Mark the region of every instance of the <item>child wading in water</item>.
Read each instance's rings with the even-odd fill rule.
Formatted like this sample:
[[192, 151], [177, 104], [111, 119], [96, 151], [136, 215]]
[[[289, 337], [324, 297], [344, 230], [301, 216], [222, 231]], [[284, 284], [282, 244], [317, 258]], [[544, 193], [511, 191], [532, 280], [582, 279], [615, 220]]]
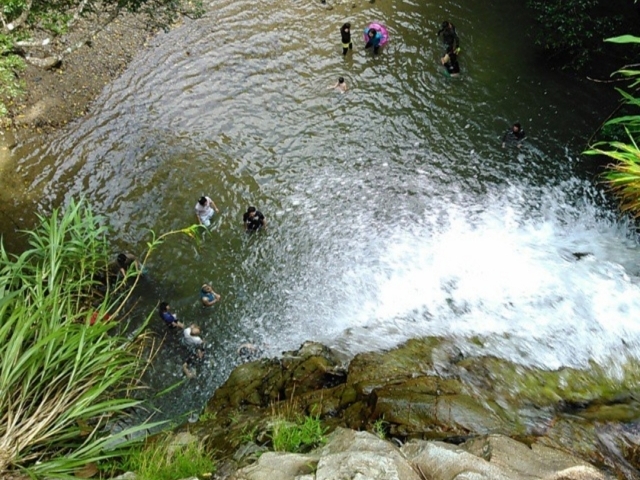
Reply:
[[348, 88], [346, 83], [343, 77], [339, 77], [338, 82], [334, 85], [327, 88], [330, 89], [336, 89], [340, 91], [341, 93], [345, 93], [346, 92]]
[[346, 22], [340, 29], [342, 45], [342, 52], [345, 57], [348, 51], [348, 50], [352, 49], [352, 45], [350, 31], [350, 22]]

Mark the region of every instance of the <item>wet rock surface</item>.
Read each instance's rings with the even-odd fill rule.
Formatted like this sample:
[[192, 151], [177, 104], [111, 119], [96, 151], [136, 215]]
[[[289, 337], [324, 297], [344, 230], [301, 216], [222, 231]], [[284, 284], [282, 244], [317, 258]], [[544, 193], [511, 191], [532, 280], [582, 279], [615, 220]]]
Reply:
[[[431, 473], [429, 478], [604, 478], [591, 464], [624, 478], [638, 478], [638, 436], [629, 420], [634, 418], [637, 406], [622, 381], [617, 388], [610, 384], [602, 388], [597, 374], [569, 369], [542, 371], [517, 365], [491, 357], [464, 358], [450, 341], [437, 338], [415, 339], [391, 351], [357, 355], [348, 365], [328, 348], [313, 342], [306, 343], [298, 350], [284, 353], [280, 359], [266, 359], [239, 366], [208, 403], [201, 421], [181, 427], [202, 438], [209, 450], [231, 455], [248, 442], [270, 449], [270, 432], [275, 418], [318, 417], [329, 433], [343, 427], [358, 431], [369, 430], [402, 447], [403, 454], [413, 459], [411, 468], [444, 469], [441, 477]], [[362, 463], [357, 469], [346, 456], [330, 444], [309, 454], [317, 465], [317, 472], [297, 471], [296, 476], [316, 475], [325, 470], [338, 478], [357, 478], [348, 476], [359, 468], [399, 472], [401, 468], [391, 456], [381, 463], [368, 453], [357, 455]], [[235, 469], [265, 462], [272, 457], [253, 453], [233, 458]], [[448, 458], [467, 459], [470, 463], [467, 477], [452, 476]], [[330, 467], [319, 457], [333, 451], [337, 463]], [[419, 449], [414, 446], [416, 441], [428, 441]], [[357, 448], [358, 440], [352, 437], [353, 448]], [[418, 457], [427, 459], [424, 464], [418, 463]], [[236, 478], [262, 478], [254, 475]], [[385, 449], [394, 446], [387, 440]]]

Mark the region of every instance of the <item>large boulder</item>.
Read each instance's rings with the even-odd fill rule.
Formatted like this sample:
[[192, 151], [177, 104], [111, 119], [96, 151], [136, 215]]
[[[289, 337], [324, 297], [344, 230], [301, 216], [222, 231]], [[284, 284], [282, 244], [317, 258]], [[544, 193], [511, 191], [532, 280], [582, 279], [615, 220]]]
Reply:
[[422, 472], [433, 480], [552, 480], [606, 480], [604, 474], [578, 458], [558, 450], [534, 444], [530, 446], [501, 435], [489, 435], [468, 441], [459, 446], [452, 445], [440, 442], [412, 441], [402, 447], [403, 454]]

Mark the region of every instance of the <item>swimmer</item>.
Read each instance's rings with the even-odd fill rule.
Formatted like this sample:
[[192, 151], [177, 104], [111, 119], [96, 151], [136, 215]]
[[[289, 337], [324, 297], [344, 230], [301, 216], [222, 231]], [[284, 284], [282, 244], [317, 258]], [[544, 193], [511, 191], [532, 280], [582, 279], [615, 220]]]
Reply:
[[200, 328], [195, 324], [191, 324], [189, 327], [185, 328], [183, 332], [185, 344], [189, 346], [203, 346], [204, 342], [200, 335]]
[[383, 37], [381, 33], [376, 30], [377, 29], [368, 26], [365, 30], [365, 34], [368, 40], [365, 46], [365, 50], [366, 49], [373, 47], [374, 54], [378, 54], [379, 52], [381, 42]]
[[187, 359], [183, 362], [182, 369], [186, 377], [190, 379], [194, 378], [197, 374], [196, 367], [203, 365], [205, 353], [203, 347], [197, 347], [195, 351], [191, 353]]
[[161, 318], [169, 328], [184, 328], [184, 324], [178, 321], [177, 316], [171, 313], [171, 309], [170, 305], [166, 302], [161, 302], [159, 306], [158, 313]]
[[516, 143], [517, 148], [521, 148], [524, 139], [526, 135], [524, 130], [522, 128], [520, 123], [514, 123], [511, 129], [507, 130], [504, 135], [502, 141], [502, 148], [506, 148], [505, 147], [507, 143]]
[[438, 31], [437, 36], [440, 36], [442, 33], [443, 41], [446, 47], [446, 52], [452, 52], [459, 55], [460, 47], [460, 43], [459, 38], [457, 34], [455, 26], [449, 21], [442, 21], [442, 28]]
[[198, 201], [195, 206], [195, 211], [199, 224], [209, 227], [211, 222], [210, 221], [214, 214], [219, 212], [218, 208], [210, 197], [206, 196], [202, 196]]
[[221, 299], [221, 295], [220, 295], [213, 291], [212, 287], [208, 284], [204, 284], [201, 288], [200, 297], [202, 303], [204, 307], [209, 307], [216, 303]]
[[345, 93], [348, 89], [347, 85], [343, 77], [339, 77], [337, 83], [327, 88], [330, 89], [335, 89], [341, 92], [341, 93]]
[[340, 29], [342, 45], [342, 52], [345, 57], [348, 51], [348, 50], [352, 49], [352, 44], [350, 32], [350, 28], [351, 26], [349, 22], [346, 22]]

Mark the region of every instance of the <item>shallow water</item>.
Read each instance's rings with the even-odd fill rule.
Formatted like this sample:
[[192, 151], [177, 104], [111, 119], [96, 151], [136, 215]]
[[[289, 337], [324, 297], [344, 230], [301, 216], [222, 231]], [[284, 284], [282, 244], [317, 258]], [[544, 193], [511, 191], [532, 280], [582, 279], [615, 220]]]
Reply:
[[[606, 112], [610, 87], [586, 83], [548, 71], [536, 61], [527, 12], [514, 2], [446, 2], [437, 5], [411, 1], [343, 2], [326, 11], [315, 1], [221, 1], [204, 17], [156, 38], [154, 47], [140, 54], [121, 78], [106, 89], [91, 114], [69, 127], [50, 144], [31, 139], [13, 150], [18, 176], [2, 181], [5, 196], [26, 195], [45, 210], [74, 196], [85, 195], [114, 229], [113, 245], [141, 254], [151, 231], [165, 232], [194, 222], [193, 206], [202, 193], [212, 196], [221, 210], [210, 233], [199, 245], [186, 238], [170, 238], [150, 260], [141, 303], [149, 312], [159, 300], [168, 299], [184, 321], [201, 323], [204, 337], [212, 343], [206, 367], [195, 380], [157, 401], [166, 417], [200, 407], [237, 362], [235, 348], [251, 338], [272, 355], [311, 339], [322, 341], [349, 355], [365, 350], [390, 347], [417, 335], [445, 335], [465, 341], [482, 338], [485, 352], [549, 368], [607, 361], [622, 353], [640, 356], [640, 328], [632, 315], [640, 306], [638, 254], [634, 233], [609, 208], [592, 185], [589, 171], [578, 155]], [[462, 42], [461, 78], [445, 78], [437, 62], [443, 48], [435, 35], [444, 17], [455, 22]], [[185, 353], [175, 334], [168, 335], [149, 382], [158, 389], [182, 378], [180, 363]], [[372, 19], [387, 24], [392, 40], [378, 57], [363, 51], [360, 31]], [[250, 203], [267, 215], [269, 231], [249, 237], [242, 233], [241, 216]], [[524, 149], [500, 148], [501, 133], [514, 121], [521, 121], [529, 137]], [[224, 299], [208, 311], [199, 306], [198, 289], [207, 280]], [[339, 26], [348, 19], [354, 27], [354, 52], [340, 56]], [[326, 89], [343, 75], [350, 89], [345, 95]], [[166, 333], [158, 319], [153, 327], [160, 337]], [[576, 262], [573, 252], [591, 253]], [[477, 350], [477, 341], [464, 347]]]

